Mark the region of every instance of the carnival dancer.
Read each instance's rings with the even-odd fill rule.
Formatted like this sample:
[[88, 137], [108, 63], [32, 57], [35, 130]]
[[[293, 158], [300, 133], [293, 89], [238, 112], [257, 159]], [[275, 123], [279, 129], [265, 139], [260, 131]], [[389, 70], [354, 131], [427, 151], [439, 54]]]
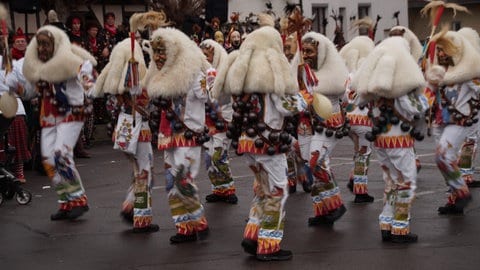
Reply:
[[439, 214], [462, 214], [465, 207], [471, 199], [470, 191], [461, 174], [458, 164], [460, 147], [468, 135], [476, 128], [475, 124], [478, 120], [480, 83], [478, 79], [480, 68], [478, 64], [480, 60], [480, 54], [459, 32], [444, 31], [432, 37], [430, 46], [436, 45], [435, 51], [431, 48], [431, 58], [435, 57], [436, 62], [446, 70], [443, 80], [440, 81], [440, 86], [436, 91], [434, 108], [432, 113], [433, 131], [437, 145], [436, 154], [436, 163], [449, 188], [448, 202], [443, 206], [438, 208]]
[[[205, 197], [207, 202], [214, 202], [223, 201], [231, 204], [235, 204], [239, 201], [234, 191], [236, 191], [230, 168], [228, 151], [232, 140], [226, 137], [227, 122], [231, 122], [233, 110], [231, 102], [223, 105], [218, 104], [218, 102], [210, 97], [206, 107], [206, 124], [209, 129], [210, 140], [203, 145], [208, 148], [205, 154], [205, 159], [208, 176], [212, 184], [212, 193]], [[219, 66], [223, 64], [227, 60], [228, 54], [222, 46], [212, 39], [207, 39], [201, 42], [200, 46], [208, 61], [213, 67], [207, 71], [207, 89], [213, 87], [214, 77]]]
[[[139, 43], [129, 38], [118, 43], [112, 51], [109, 62], [98, 77], [95, 87], [95, 91], [90, 94], [98, 97], [105, 93], [110, 94], [110, 99], [115, 99], [112, 103], [116, 104], [118, 110], [131, 116], [135, 117], [136, 121], [135, 125], [141, 125], [138, 138], [131, 138], [138, 140], [135, 153], [125, 152], [126, 156], [132, 164], [133, 168], [133, 176], [132, 183], [128, 190], [126, 198], [123, 203], [122, 207], [121, 216], [128, 222], [133, 225], [133, 232], [137, 233], [158, 231], [159, 226], [152, 223], [152, 210], [151, 193], [153, 174], [153, 165], [152, 134], [149, 127], [148, 120], [149, 113], [148, 112], [149, 99], [145, 89], [141, 89], [135, 79], [142, 80], [146, 73], [146, 66], [144, 62], [143, 53]], [[131, 128], [129, 121], [116, 124]], [[120, 134], [115, 134], [115, 136], [120, 136]]]
[[[478, 123], [474, 123], [475, 128], [471, 132], [466, 139], [462, 145], [459, 156], [459, 160], [458, 164], [464, 180], [469, 188], [480, 187], [480, 181], [474, 179], [474, 162], [477, 150], [478, 137], [479, 135], [480, 122], [476, 122]], [[478, 32], [472, 28], [468, 27], [464, 27], [460, 29], [459, 28], [458, 33], [465, 37], [474, 47], [480, 53], [480, 38]]]
[[422, 139], [421, 126], [425, 121], [420, 117], [428, 108], [428, 102], [423, 93], [425, 82], [422, 71], [415, 60], [410, 56], [409, 47], [407, 41], [400, 37], [390, 37], [381, 42], [365, 59], [353, 77], [351, 87], [359, 94], [356, 101], [360, 105], [368, 104], [373, 124], [371, 131], [366, 134], [367, 139], [374, 142], [375, 151], [383, 171], [383, 177], [385, 184], [383, 209], [379, 217], [382, 240], [400, 243], [411, 243], [417, 241], [418, 236], [410, 232], [410, 219], [411, 205], [415, 196], [417, 171], [411, 169], [415, 167], [415, 156], [413, 148], [414, 139]]
[[[408, 43], [410, 48], [410, 53], [414, 59], [420, 65], [421, 65], [422, 59], [422, 55], [423, 49], [421, 44], [418, 38], [411, 30], [406, 27], [398, 25], [393, 27], [392, 27], [389, 32], [389, 36], [400, 36], [407, 40]], [[421, 163], [419, 158], [416, 153], [415, 148], [414, 149], [416, 157], [416, 159], [415, 157], [416, 163], [417, 173], [419, 173], [421, 168]]]
[[340, 194], [340, 190], [334, 179], [333, 173], [329, 165], [330, 161], [330, 156], [339, 139], [348, 134], [348, 122], [339, 101], [345, 93], [345, 85], [348, 75], [347, 67], [332, 42], [320, 33], [310, 32], [304, 35], [301, 40], [301, 51], [304, 63], [309, 67], [301, 70], [297, 78], [305, 78], [300, 86], [302, 93], [306, 96], [305, 100], [311, 105], [315, 96], [324, 96], [332, 107], [332, 114], [327, 118], [322, 117], [310, 105], [310, 111], [301, 114], [297, 131], [302, 158], [308, 161], [308, 168], [313, 176], [313, 180], [311, 196], [313, 204], [314, 216], [308, 219], [308, 224], [312, 226], [321, 225], [331, 225], [347, 212]]
[[280, 249], [280, 243], [283, 237], [283, 233], [285, 213], [285, 204], [288, 194], [287, 165], [285, 153], [289, 150], [291, 141], [289, 134], [282, 129], [284, 117], [298, 111], [297, 105], [302, 104], [295, 94], [297, 90], [295, 79], [292, 75], [288, 62], [283, 53], [282, 42], [279, 32], [273, 28], [273, 20], [269, 15], [259, 14], [261, 27], [248, 35], [238, 50], [229, 54], [227, 66], [220, 67], [214, 85], [214, 96], [220, 102], [224, 101], [228, 102], [233, 95], [234, 102], [232, 106], [234, 110], [232, 121], [229, 125], [227, 134], [232, 140], [232, 145], [239, 154], [244, 154], [249, 165], [255, 176], [254, 183], [254, 198], [251, 205], [248, 221], [244, 231], [242, 245], [245, 251], [262, 261], [281, 260], [288, 260], [292, 258], [292, 251]]
[[158, 144], [158, 149], [164, 152], [166, 186], [171, 213], [177, 233], [170, 238], [171, 244], [203, 240], [208, 234], [209, 228], [199, 196], [195, 180], [200, 168], [202, 146], [208, 139], [208, 135], [205, 129], [205, 104], [208, 98], [206, 86], [206, 74], [209, 64], [199, 47], [182, 32], [173, 28], [160, 28], [153, 32], [150, 40], [153, 56], [145, 78], [144, 83], [149, 95], [161, 109], [161, 120], [159, 125]]
[[38, 31], [27, 48], [23, 68], [23, 74], [28, 81], [35, 85], [38, 92], [42, 95], [40, 119], [41, 130], [41, 149], [45, 171], [52, 182], [58, 196], [59, 210], [51, 216], [51, 220], [74, 219], [84, 214], [89, 209], [85, 192], [80, 176], [73, 159], [73, 149], [83, 125], [84, 116], [86, 112], [84, 108], [84, 102], [85, 90], [93, 86], [93, 66], [97, 63], [91, 54], [79, 47], [71, 44], [67, 35], [60, 29], [54, 26], [43, 26]]
[[368, 115], [368, 108], [364, 106], [358, 106], [354, 103], [357, 94], [354, 90], [350, 88], [350, 81], [355, 72], [359, 67], [364, 58], [372, 51], [375, 46], [374, 42], [368, 36], [357, 36], [344, 46], [339, 52], [346, 64], [349, 71], [349, 78], [346, 84], [346, 91], [344, 100], [345, 104], [345, 108], [351, 129], [349, 135], [354, 144], [354, 163], [347, 186], [355, 196], [354, 203], [369, 203], [374, 201], [374, 197], [368, 194], [368, 171], [372, 149], [371, 143], [365, 138], [365, 134], [372, 129], [372, 123]]

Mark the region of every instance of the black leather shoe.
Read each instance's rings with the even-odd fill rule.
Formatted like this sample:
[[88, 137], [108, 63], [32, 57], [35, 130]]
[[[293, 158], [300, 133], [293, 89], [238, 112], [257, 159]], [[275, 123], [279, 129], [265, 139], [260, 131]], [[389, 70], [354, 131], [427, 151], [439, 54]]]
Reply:
[[151, 224], [145, 227], [141, 227], [133, 228], [132, 231], [134, 233], [148, 233], [155, 232], [159, 231], [159, 226], [156, 224]]
[[170, 240], [171, 244], [175, 244], [189, 242], [193, 242], [197, 240], [197, 235], [195, 234], [190, 235], [178, 234], [177, 232], [177, 234], [170, 237]]
[[65, 210], [58, 210], [58, 211], [50, 216], [50, 218], [52, 221], [63, 220], [69, 219], [68, 217], [69, 211]]
[[392, 237], [391, 231], [389, 230], [381, 230], [382, 241], [384, 242], [388, 242], [391, 241]]
[[475, 188], [480, 187], [480, 181], [473, 181], [469, 183], [466, 185], [470, 188]]
[[123, 221], [129, 224], [132, 224], [133, 222], [134, 217], [133, 212], [134, 211], [130, 212], [126, 212], [122, 211], [120, 212], [120, 216], [121, 216]]
[[70, 212], [69, 210], [68, 217], [68, 219], [73, 220], [81, 216], [90, 209], [89, 208], [88, 206], [79, 206], [77, 207], [73, 207]]
[[280, 250], [274, 253], [268, 254], [258, 254], [256, 255], [256, 259], [262, 261], [284, 261], [292, 259], [293, 255], [291, 251], [287, 250], [284, 250], [280, 249]]
[[350, 191], [351, 192], [353, 193], [353, 189], [354, 185], [353, 180], [349, 180], [347, 184], [347, 187]]
[[374, 197], [367, 194], [358, 194], [356, 195], [355, 196], [354, 203], [370, 203], [374, 201]]
[[224, 199], [225, 202], [231, 204], [237, 204], [238, 200], [238, 198], [235, 194], [231, 194], [231, 195], [226, 196]]
[[330, 222], [334, 222], [341, 218], [345, 213], [347, 211], [346, 207], [342, 204], [340, 207], [331, 212], [327, 215], [325, 217], [326, 219], [332, 221]]
[[308, 225], [311, 226], [319, 226], [324, 225], [329, 226], [333, 225], [334, 222], [330, 220], [327, 219], [326, 216], [316, 216], [314, 217], [310, 217], [308, 220]]
[[413, 243], [417, 242], [418, 238], [418, 237], [416, 234], [410, 233], [406, 235], [396, 235], [392, 234], [391, 237], [391, 242], [396, 243]]
[[289, 194], [292, 194], [296, 192], [296, 184], [294, 185], [289, 185], [288, 188]]
[[214, 193], [207, 195], [205, 198], [207, 202], [216, 202], [223, 201], [224, 199], [223, 197], [216, 194], [212, 194]]
[[308, 181], [304, 181], [306, 182], [302, 182], [302, 187], [304, 191], [304, 192], [309, 193], [311, 193], [312, 188], [310, 187], [312, 186], [310, 182]]
[[207, 238], [209, 234], [209, 228], [204, 229], [206, 230], [199, 231], [197, 232], [197, 236], [199, 240], [203, 240], [207, 239]]
[[241, 245], [246, 253], [248, 253], [255, 256], [256, 254], [258, 243], [255, 241], [248, 239], [243, 239], [241, 243]]
[[462, 215], [463, 213], [463, 208], [458, 207], [454, 204], [445, 204], [447, 205], [438, 208], [438, 213], [441, 215]]
[[469, 196], [461, 199], [457, 199], [454, 204], [448, 204], [448, 203], [444, 206], [438, 208], [438, 211], [440, 215], [459, 215], [463, 214], [465, 208], [471, 200], [471, 196]]

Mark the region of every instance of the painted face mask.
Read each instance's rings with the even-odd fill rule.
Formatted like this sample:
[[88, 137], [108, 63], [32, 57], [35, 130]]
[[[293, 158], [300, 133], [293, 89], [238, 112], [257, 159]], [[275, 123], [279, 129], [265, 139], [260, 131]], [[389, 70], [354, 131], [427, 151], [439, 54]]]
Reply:
[[52, 58], [54, 53], [54, 39], [53, 34], [47, 31], [41, 31], [43, 32], [39, 32], [36, 36], [37, 42], [37, 49], [38, 59], [43, 62], [46, 62]]
[[155, 63], [158, 70], [162, 69], [166, 61], [167, 61], [166, 48], [164, 40], [160, 37], [156, 38], [157, 39], [152, 40], [151, 45], [153, 52], [153, 60]]

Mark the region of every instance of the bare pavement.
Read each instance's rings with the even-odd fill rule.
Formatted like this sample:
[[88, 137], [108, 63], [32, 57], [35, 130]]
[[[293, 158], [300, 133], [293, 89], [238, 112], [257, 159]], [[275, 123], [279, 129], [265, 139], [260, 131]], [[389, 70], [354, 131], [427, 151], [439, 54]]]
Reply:
[[[375, 197], [375, 203], [359, 205], [353, 204], [353, 195], [345, 188], [352, 162], [352, 144], [347, 137], [339, 142], [333, 153], [332, 166], [347, 209], [346, 214], [331, 227], [307, 227], [307, 219], [313, 214], [310, 196], [299, 187], [287, 200], [285, 234], [282, 247], [293, 251], [293, 260], [283, 262], [261, 262], [243, 252], [240, 243], [252, 195], [252, 173], [246, 166], [242, 158], [233, 154], [231, 164], [240, 204], [232, 205], [224, 203], [204, 204], [211, 231], [209, 238], [205, 241], [175, 245], [169, 244], [169, 237], [176, 233], [168, 209], [163, 174], [163, 162], [160, 153], [155, 154], [155, 183], [153, 193], [154, 222], [160, 225], [159, 232], [148, 234], [134, 234], [130, 232], [131, 228], [120, 219], [119, 212], [127, 188], [131, 180], [131, 167], [122, 153], [113, 150], [109, 142], [99, 142], [91, 150], [92, 159], [80, 159], [76, 161], [84, 182], [90, 204], [90, 211], [76, 221], [50, 221], [49, 217], [56, 209], [56, 198], [47, 178], [34, 171], [27, 171], [27, 183], [24, 187], [34, 194], [33, 201], [24, 207], [11, 200], [0, 206], [0, 270], [15, 269], [139, 269], [220, 269], [224, 270], [247, 269], [448, 269], [480, 269], [480, 189], [472, 189], [473, 201], [467, 208], [464, 216], [438, 216], [436, 208], [446, 202], [446, 187], [434, 163], [434, 146], [431, 137], [418, 144], [416, 149], [422, 163], [422, 168], [418, 177], [417, 197], [413, 204], [411, 229], [420, 236], [417, 244], [382, 243], [377, 219], [382, 207], [383, 183], [379, 166], [373, 154], [369, 176], [369, 193]], [[204, 170], [197, 178], [202, 200], [210, 192], [210, 185]]]

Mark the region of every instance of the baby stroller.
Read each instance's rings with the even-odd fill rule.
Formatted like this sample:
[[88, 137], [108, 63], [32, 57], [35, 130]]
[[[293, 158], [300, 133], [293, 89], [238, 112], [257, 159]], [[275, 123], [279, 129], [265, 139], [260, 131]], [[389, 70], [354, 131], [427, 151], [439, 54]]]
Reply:
[[7, 131], [14, 118], [6, 118], [0, 112], [0, 143], [3, 143], [3, 150], [0, 150], [0, 152], [3, 152], [5, 156], [5, 160], [0, 162], [0, 206], [5, 200], [9, 200], [15, 198], [18, 204], [25, 205], [31, 202], [32, 197], [32, 193], [22, 188], [21, 183], [9, 170], [9, 166], [12, 164], [12, 160], [15, 152], [15, 147], [10, 146], [8, 142], [8, 136]]

